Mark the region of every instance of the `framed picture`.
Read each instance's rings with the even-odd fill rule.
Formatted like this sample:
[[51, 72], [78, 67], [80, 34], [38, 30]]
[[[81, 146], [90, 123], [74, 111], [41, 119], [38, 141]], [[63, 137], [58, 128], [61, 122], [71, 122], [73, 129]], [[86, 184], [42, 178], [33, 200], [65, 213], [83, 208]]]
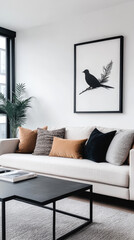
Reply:
[[123, 92], [123, 36], [115, 36], [117, 37], [106, 38], [88, 42], [80, 43], [74, 45], [74, 112], [77, 113], [121, 113], [123, 108], [122, 98]]

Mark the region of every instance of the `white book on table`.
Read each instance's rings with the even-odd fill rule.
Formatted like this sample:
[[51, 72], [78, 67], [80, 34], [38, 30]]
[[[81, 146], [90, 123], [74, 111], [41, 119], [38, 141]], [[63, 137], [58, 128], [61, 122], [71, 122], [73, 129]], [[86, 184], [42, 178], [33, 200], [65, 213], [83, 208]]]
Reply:
[[22, 170], [11, 170], [10, 172], [2, 173], [0, 175], [0, 180], [2, 180], [11, 182], [15, 183], [14, 182], [22, 181], [28, 179], [33, 178], [37, 176], [37, 174], [33, 172], [30, 172]]

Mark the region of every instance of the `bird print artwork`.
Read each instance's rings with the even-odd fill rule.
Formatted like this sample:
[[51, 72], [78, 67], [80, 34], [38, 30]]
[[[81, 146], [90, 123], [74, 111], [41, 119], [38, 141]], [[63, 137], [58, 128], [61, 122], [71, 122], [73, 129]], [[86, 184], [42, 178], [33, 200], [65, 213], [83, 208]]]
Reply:
[[101, 77], [102, 78], [98, 79], [93, 75], [90, 73], [88, 69], [86, 69], [82, 72], [85, 74], [85, 79], [86, 83], [90, 86], [87, 88], [83, 91], [78, 94], [80, 95], [85, 92], [89, 90], [91, 90], [97, 88], [102, 87], [106, 89], [114, 89], [114, 87], [107, 85], [103, 84], [107, 82], [108, 82], [110, 74], [112, 69], [113, 61], [111, 60], [109, 64], [107, 64], [106, 68], [104, 65], [103, 68], [103, 74], [102, 72]]

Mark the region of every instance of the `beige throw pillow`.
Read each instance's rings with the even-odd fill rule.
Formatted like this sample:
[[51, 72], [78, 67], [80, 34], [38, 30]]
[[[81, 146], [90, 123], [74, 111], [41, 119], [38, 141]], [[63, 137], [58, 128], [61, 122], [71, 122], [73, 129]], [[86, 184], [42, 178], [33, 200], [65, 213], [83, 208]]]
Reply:
[[118, 132], [113, 139], [110, 145], [109, 146], [106, 156], [106, 161], [110, 163], [115, 165], [119, 165], [119, 166], [123, 164], [127, 159], [129, 152], [130, 149], [133, 143], [134, 139], [134, 131], [130, 130], [124, 130], [119, 132]]
[[88, 139], [76, 140], [63, 139], [55, 137], [54, 138], [52, 148], [50, 153], [49, 156], [63, 157], [68, 158], [82, 159], [83, 158], [82, 155], [85, 143], [87, 140]]

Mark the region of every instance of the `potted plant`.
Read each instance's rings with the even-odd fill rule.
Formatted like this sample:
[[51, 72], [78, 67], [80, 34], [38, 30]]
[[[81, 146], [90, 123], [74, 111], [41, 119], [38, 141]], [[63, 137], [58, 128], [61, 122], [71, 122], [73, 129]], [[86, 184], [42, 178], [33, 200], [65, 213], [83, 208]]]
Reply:
[[31, 107], [30, 104], [32, 97], [26, 98], [24, 98], [25, 88], [25, 84], [19, 83], [20, 84], [16, 84], [15, 92], [12, 92], [12, 101], [8, 99], [1, 93], [0, 94], [0, 111], [1, 111], [8, 115], [7, 116], [9, 121], [10, 126], [11, 136], [13, 138], [15, 138], [17, 134], [17, 128], [25, 123], [26, 119], [26, 114], [27, 108]]

